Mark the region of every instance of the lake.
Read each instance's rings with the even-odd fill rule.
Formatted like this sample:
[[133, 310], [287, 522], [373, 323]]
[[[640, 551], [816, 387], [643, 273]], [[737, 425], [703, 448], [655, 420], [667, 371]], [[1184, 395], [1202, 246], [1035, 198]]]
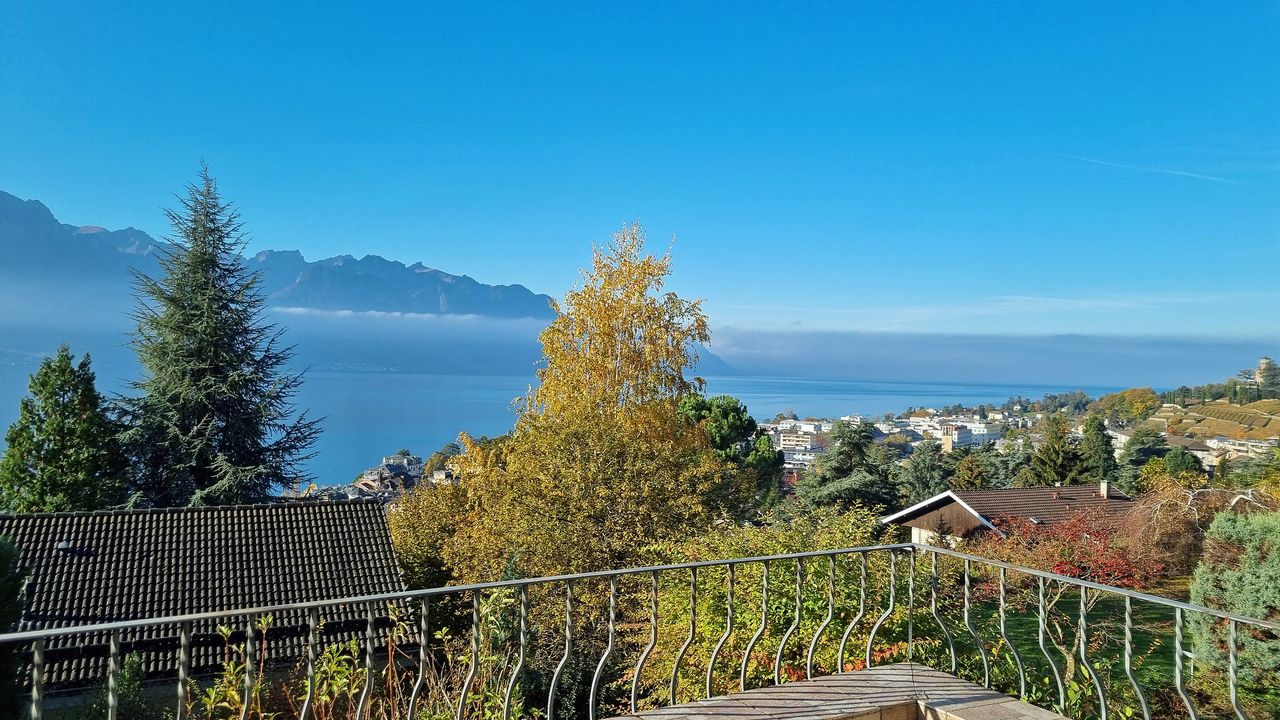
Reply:
[[[525, 393], [534, 376], [454, 375], [397, 373], [313, 371], [308, 374], [297, 403], [325, 421], [309, 468], [319, 484], [344, 484], [385, 456], [403, 447], [424, 456], [457, 437], [459, 431], [494, 436], [510, 430], [514, 420], [513, 400]], [[837, 417], [850, 414], [877, 415], [914, 407], [959, 404], [1000, 403], [1014, 395], [1038, 398], [1046, 393], [1082, 389], [1094, 396], [1119, 389], [1108, 387], [1075, 388], [1051, 385], [965, 384], [926, 382], [886, 382], [728, 376], [707, 378], [707, 393], [733, 395], [743, 400], [754, 416], [763, 420], [789, 409], [802, 416]], [[27, 377], [38, 365], [39, 357], [8, 357], [0, 365], [0, 429], [16, 420], [19, 398], [25, 393]], [[136, 368], [130, 359], [111, 353], [94, 358], [100, 389], [110, 394], [124, 391]]]

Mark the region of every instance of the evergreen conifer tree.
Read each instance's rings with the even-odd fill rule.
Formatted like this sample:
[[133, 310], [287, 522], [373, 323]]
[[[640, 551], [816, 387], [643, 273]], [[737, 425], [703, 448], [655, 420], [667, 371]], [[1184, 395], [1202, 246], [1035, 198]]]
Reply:
[[1131, 496], [1137, 496], [1143, 489], [1140, 482], [1141, 469], [1152, 459], [1162, 457], [1170, 450], [1162, 434], [1151, 425], [1138, 425], [1124, 446], [1118, 459], [1119, 470], [1118, 472], [1121, 489]]
[[1204, 475], [1205, 469], [1201, 460], [1184, 447], [1178, 446], [1170, 449], [1163, 457], [1167, 471], [1171, 474], [1177, 474], [1183, 472], [1190, 472]]
[[1047, 417], [1042, 426], [1042, 444], [1037, 448], [1032, 460], [1033, 481], [1039, 486], [1053, 486], [1057, 484], [1070, 484], [1077, 478], [1078, 462], [1077, 450], [1073, 445], [1068, 434], [1068, 425], [1065, 416], [1055, 412]]
[[904, 466], [900, 478], [901, 492], [907, 505], [916, 503], [948, 490], [946, 469], [940, 445], [934, 441], [927, 441], [919, 444]]
[[837, 421], [827, 434], [831, 445], [815, 465], [804, 472], [795, 488], [796, 495], [804, 506], [810, 509], [832, 506], [846, 508], [857, 501], [865, 505], [894, 509], [898, 504], [898, 490], [894, 473], [895, 452], [874, 442], [874, 426], [868, 422]]
[[238, 215], [219, 195], [215, 181], [204, 168], [197, 184], [189, 186], [179, 209], [166, 212], [173, 228], [173, 249], [160, 258], [161, 277], [135, 274], [136, 291], [140, 298], [134, 342], [144, 377], [133, 385], [139, 395], [127, 401], [132, 427], [125, 435], [139, 475], [134, 499], [153, 506], [247, 503], [263, 501], [278, 489], [305, 480], [301, 467], [319, 431], [318, 421], [294, 413], [292, 402], [303, 376], [285, 369], [293, 351], [281, 343], [281, 330], [263, 321], [264, 300], [258, 288], [259, 276], [245, 267], [239, 254], [246, 242]]
[[1113, 481], [1117, 479], [1118, 467], [1112, 442], [1101, 415], [1093, 414], [1086, 420], [1080, 450], [1080, 468], [1079, 479], [1081, 483], [1099, 484], [1104, 481]]
[[990, 481], [990, 472], [983, 456], [977, 453], [970, 453], [962, 456], [956, 463], [948, 483], [951, 489], [958, 490], [975, 490], [988, 488]]
[[6, 434], [6, 450], [0, 462], [0, 504], [9, 512], [51, 512], [101, 509], [121, 502], [127, 466], [117, 438], [119, 427], [108, 414], [106, 403], [95, 387], [95, 378], [87, 353], [77, 364], [67, 346], [62, 345], [54, 357], [45, 359], [30, 379], [29, 396], [20, 400], [19, 417]]

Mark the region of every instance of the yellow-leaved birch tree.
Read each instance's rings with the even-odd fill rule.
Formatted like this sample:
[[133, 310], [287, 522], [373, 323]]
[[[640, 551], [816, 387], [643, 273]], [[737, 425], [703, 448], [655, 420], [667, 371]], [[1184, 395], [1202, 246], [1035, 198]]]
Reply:
[[594, 249], [591, 267], [583, 273], [582, 284], [554, 306], [558, 317], [542, 332], [543, 360], [538, 383], [520, 403], [513, 433], [500, 444], [481, 444], [463, 434], [464, 454], [455, 461], [468, 497], [468, 513], [444, 548], [445, 561], [462, 581], [489, 580], [512, 568], [527, 577], [623, 567], [638, 559], [640, 549], [652, 543], [698, 534], [717, 518], [738, 515], [752, 500], [755, 479], [738, 465], [717, 458], [701, 429], [677, 412], [680, 399], [701, 389], [702, 381], [687, 374], [697, 360], [696, 347], [710, 338], [700, 301], [688, 301], [662, 289], [671, 271], [671, 255], [647, 255], [643, 229], [634, 223], [619, 230], [608, 245]]

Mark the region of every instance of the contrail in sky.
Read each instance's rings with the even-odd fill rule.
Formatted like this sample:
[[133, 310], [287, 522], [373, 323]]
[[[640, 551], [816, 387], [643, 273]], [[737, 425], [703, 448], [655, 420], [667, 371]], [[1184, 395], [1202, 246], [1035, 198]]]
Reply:
[[1137, 166], [1068, 154], [1055, 152], [1054, 155], [1083, 162], [1141, 172], [1157, 173], [1187, 177], [1225, 183], [1236, 183], [1236, 180], [1186, 171]]

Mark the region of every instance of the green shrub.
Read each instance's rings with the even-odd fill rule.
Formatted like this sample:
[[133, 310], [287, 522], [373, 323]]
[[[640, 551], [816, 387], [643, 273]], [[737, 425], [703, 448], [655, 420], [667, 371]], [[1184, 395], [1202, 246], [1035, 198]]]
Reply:
[[[883, 529], [875, 513], [855, 502], [846, 512], [828, 508], [795, 518], [769, 516], [758, 526], [727, 524], [690, 540], [650, 547], [654, 563], [676, 563], [703, 560], [761, 556], [874, 545]], [[840, 639], [859, 603], [859, 560], [856, 554], [827, 559], [814, 557], [803, 562], [801, 622], [782, 650], [779, 674], [785, 680], [797, 680], [805, 676], [808, 646], [825, 618], [831, 568], [835, 568], [835, 602], [839, 611], [822, 634], [814, 656], [815, 673], [824, 674], [836, 671]], [[664, 572], [659, 588], [658, 645], [646, 665], [641, 682], [650, 703], [670, 703], [669, 680], [678, 650], [689, 635], [690, 577], [687, 572]], [[698, 606], [694, 639], [682, 660], [677, 696], [681, 702], [702, 698], [708, 662], [725, 628], [728, 596], [725, 567], [705, 568], [698, 575]], [[721, 693], [738, 690], [738, 674], [748, 642], [759, 626], [763, 570], [758, 562], [735, 567], [734, 630], [717, 657], [712, 691]], [[771, 684], [780, 641], [795, 615], [796, 563], [792, 561], [771, 562], [767, 632], [753, 648], [748, 667], [748, 686]], [[849, 642], [845, 665], [860, 668], [869, 625], [884, 604], [888, 556], [877, 552], [870, 557], [867, 608], [863, 621]], [[879, 635], [878, 647], [892, 647], [898, 623], [896, 618]], [[905, 560], [898, 569], [900, 583], [906, 580]]]
[[[1280, 618], [1280, 512], [1246, 515], [1222, 512], [1214, 520], [1207, 531], [1204, 554], [1192, 577], [1191, 598], [1193, 603], [1250, 617], [1274, 621]], [[1258, 632], [1246, 625], [1237, 628], [1238, 674], [1246, 693], [1255, 695], [1280, 683], [1280, 643], [1273, 632]], [[1189, 622], [1196, 658], [1196, 673], [1207, 672], [1225, 675], [1227, 666], [1228, 622], [1192, 612]], [[1280, 708], [1275, 698], [1268, 698], [1268, 707]]]
[[[117, 709], [118, 717], [145, 720], [149, 718], [161, 718], [162, 714], [147, 697], [144, 686], [144, 676], [140, 654], [135, 651], [125, 656], [120, 669], [117, 688]], [[108, 713], [107, 688], [105, 682], [95, 691], [90, 709], [89, 718], [106, 718]]]

